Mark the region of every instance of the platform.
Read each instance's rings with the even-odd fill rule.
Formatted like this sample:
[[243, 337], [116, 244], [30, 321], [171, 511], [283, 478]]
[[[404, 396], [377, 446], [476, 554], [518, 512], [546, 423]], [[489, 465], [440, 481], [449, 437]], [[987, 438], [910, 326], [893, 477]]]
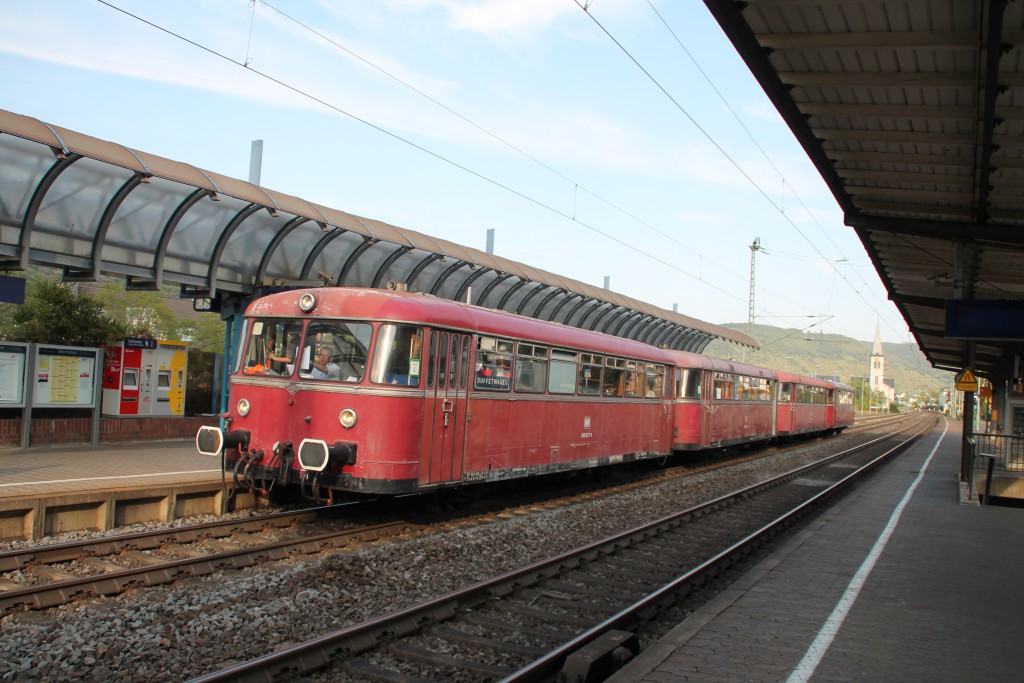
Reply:
[[172, 484], [184, 481], [220, 480], [220, 463], [217, 459], [198, 454], [193, 440], [172, 441], [90, 446], [86, 445], [20, 448], [0, 448], [0, 498], [49, 494], [57, 490], [67, 493], [77, 493], [95, 490], [106, 490], [141, 485]]
[[685, 681], [715, 682], [836, 681], [1024, 681], [1024, 655], [1020, 631], [1024, 618], [1024, 582], [1019, 579], [1024, 560], [1024, 510], [961, 503], [958, 477], [962, 425], [945, 421], [895, 461], [884, 467], [866, 484], [824, 514], [758, 566], [609, 679], [615, 683]]
[[0, 540], [30, 540], [81, 530], [104, 530], [138, 523], [161, 522], [202, 514], [218, 514], [228, 506], [249, 505], [250, 501], [238, 495], [229, 498], [219, 459], [199, 454], [192, 439], [171, 441], [92, 446], [65, 446], [0, 449]]

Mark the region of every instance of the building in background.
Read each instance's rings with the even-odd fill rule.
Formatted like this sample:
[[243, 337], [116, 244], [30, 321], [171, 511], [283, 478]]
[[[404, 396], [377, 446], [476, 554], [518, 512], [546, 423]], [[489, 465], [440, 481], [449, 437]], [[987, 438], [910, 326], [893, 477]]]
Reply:
[[895, 400], [895, 381], [885, 379], [885, 358], [883, 353], [879, 327], [876, 323], [876, 330], [873, 348], [870, 361], [869, 385], [872, 397], [879, 393], [885, 397], [885, 405], [881, 406], [881, 410], [888, 410], [888, 406]]

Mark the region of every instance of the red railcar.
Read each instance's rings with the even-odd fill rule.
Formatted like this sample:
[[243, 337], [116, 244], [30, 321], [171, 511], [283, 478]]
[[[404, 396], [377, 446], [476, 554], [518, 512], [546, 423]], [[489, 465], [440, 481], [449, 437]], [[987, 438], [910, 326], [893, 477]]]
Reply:
[[[468, 482], [504, 479], [663, 455], [671, 450], [670, 358], [665, 351], [641, 343], [417, 294], [346, 288], [329, 288], [272, 294], [251, 304], [246, 313], [245, 345], [231, 379], [231, 405], [225, 430], [204, 427], [196, 438], [199, 451], [214, 454], [226, 447], [227, 464], [248, 479], [303, 484], [309, 490], [330, 489], [395, 494]], [[324, 349], [330, 371], [314, 361]]]
[[854, 418], [855, 389], [847, 385], [836, 383], [832, 383], [828, 390], [828, 400], [829, 412], [827, 418], [828, 426], [837, 432], [853, 424]]
[[825, 431], [830, 428], [828, 397], [828, 389], [835, 385], [827, 380], [797, 375], [786, 372], [777, 372], [776, 412], [777, 418], [776, 426], [778, 435], [783, 436]]
[[323, 288], [279, 293], [252, 302], [246, 313], [241, 347], [231, 378], [231, 409], [224, 415], [225, 429], [202, 427], [195, 441], [200, 452], [225, 456], [225, 465], [251, 486], [300, 485], [308, 498], [323, 499], [325, 490], [396, 494], [584, 468], [665, 455], [674, 450], [712, 448], [794, 434], [839, 428], [847, 413], [837, 405], [827, 414], [826, 382], [659, 347], [420, 294], [350, 288]]
[[688, 450], [719, 447], [759, 440], [767, 440], [775, 437], [775, 414], [774, 399], [775, 373], [766, 368], [689, 353], [669, 351], [676, 366], [673, 449]]

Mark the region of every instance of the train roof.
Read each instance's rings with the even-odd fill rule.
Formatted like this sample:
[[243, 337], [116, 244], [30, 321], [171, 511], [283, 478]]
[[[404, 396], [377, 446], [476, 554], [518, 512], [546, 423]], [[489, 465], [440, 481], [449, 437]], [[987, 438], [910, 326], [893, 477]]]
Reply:
[[675, 364], [684, 367], [690, 367], [722, 372], [732, 373], [755, 377], [761, 377], [774, 380], [775, 374], [773, 370], [759, 366], [731, 360], [718, 358], [690, 352], [668, 350], [667, 352], [674, 360]]
[[329, 287], [292, 290], [269, 295], [255, 301], [247, 309], [246, 314], [252, 316], [305, 316], [298, 307], [299, 298], [306, 293], [313, 293], [318, 301], [313, 313], [320, 317], [390, 321], [406, 321], [502, 337], [514, 337], [558, 347], [593, 350], [598, 352], [654, 361], [667, 364], [672, 362], [668, 351], [640, 342], [605, 334], [453, 301], [424, 294], [364, 288]]

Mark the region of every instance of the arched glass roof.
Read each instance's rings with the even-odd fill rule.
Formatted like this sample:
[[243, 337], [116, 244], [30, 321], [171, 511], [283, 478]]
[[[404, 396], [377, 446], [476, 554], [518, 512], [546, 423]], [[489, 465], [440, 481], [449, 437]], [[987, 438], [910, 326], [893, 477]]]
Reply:
[[66, 280], [94, 281], [105, 275], [124, 277], [127, 289], [154, 289], [167, 284], [178, 284], [183, 297], [212, 301], [234, 297], [244, 301], [271, 286], [328, 286], [399, 287], [611, 334], [670, 348], [700, 352], [716, 337], [757, 348], [757, 342], [750, 336], [468, 247], [301, 199], [239, 180], [78, 133], [0, 109], [0, 258], [5, 269], [24, 269], [33, 264], [62, 268]]

